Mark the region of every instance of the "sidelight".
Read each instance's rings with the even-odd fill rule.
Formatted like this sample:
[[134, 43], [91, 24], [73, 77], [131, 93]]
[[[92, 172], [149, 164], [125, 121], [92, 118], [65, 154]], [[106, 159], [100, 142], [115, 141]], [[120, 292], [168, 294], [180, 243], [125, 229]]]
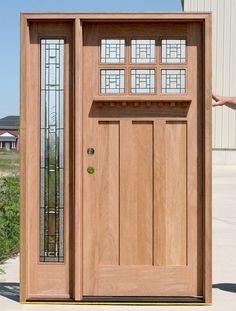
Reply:
[[40, 152], [40, 262], [64, 262], [64, 167], [64, 39], [41, 39], [40, 45], [41, 49], [41, 67], [40, 90], [41, 94], [40, 101], [40, 135], [41, 139]]

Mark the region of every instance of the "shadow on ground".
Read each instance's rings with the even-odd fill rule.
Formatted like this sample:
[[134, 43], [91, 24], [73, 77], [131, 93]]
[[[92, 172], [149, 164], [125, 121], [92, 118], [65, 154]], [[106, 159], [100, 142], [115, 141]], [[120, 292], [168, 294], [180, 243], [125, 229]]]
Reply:
[[217, 284], [213, 284], [212, 288], [213, 286], [213, 288], [217, 288], [221, 290], [229, 292], [236, 293], [236, 284], [234, 283], [219, 283]]
[[14, 301], [19, 302], [19, 283], [15, 282], [0, 282], [0, 296], [2, 296], [10, 299]]

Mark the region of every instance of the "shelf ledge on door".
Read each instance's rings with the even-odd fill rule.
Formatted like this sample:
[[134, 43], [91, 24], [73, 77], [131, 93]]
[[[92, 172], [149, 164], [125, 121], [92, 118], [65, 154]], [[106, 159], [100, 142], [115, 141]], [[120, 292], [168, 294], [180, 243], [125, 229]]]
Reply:
[[151, 96], [144, 96], [140, 95], [142, 96], [128, 96], [124, 98], [123, 96], [123, 98], [119, 96], [100, 96], [96, 97], [93, 99], [93, 103], [97, 105], [99, 107], [118, 107], [116, 106], [123, 107], [130, 106], [137, 107], [141, 106], [154, 107], [154, 106], [159, 107], [165, 106], [176, 107], [174, 106], [183, 107], [187, 107], [189, 106], [191, 102], [191, 98], [186, 96], [171, 96], [166, 97], [162, 96], [155, 97]]

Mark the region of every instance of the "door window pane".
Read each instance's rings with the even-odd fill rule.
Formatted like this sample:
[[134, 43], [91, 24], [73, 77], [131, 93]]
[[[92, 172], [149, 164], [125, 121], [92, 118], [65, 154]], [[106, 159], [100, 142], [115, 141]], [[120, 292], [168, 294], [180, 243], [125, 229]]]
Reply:
[[185, 87], [186, 81], [185, 83], [186, 78], [186, 74], [185, 69], [164, 69], [161, 71], [162, 79], [162, 93], [185, 93], [186, 91], [186, 85]]
[[186, 61], [186, 40], [173, 40], [167, 39], [169, 40], [162, 40], [162, 63], [185, 63]]
[[155, 70], [151, 69], [134, 69], [132, 70], [131, 71], [131, 93], [154, 93], [155, 91]]
[[41, 142], [40, 147], [40, 262], [64, 262], [64, 215], [64, 141], [63, 137], [64, 133], [64, 39], [41, 39], [41, 77], [40, 89], [41, 93], [40, 106], [41, 111], [40, 120], [40, 138]]
[[103, 63], [124, 63], [125, 59], [125, 40], [123, 39], [102, 39], [101, 42], [101, 49], [100, 62]]
[[131, 40], [131, 62], [134, 63], [154, 63], [155, 61], [155, 40]]
[[100, 89], [101, 93], [124, 93], [124, 71], [123, 69], [119, 70], [112, 69], [110, 70], [101, 70], [100, 73]]

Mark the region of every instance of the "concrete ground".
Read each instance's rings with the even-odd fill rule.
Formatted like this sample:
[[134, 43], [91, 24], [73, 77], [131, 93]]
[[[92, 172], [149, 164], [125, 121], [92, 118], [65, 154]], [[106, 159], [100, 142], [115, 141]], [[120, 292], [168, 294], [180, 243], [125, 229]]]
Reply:
[[128, 310], [132, 311], [146, 309], [170, 311], [178, 310], [199, 311], [197, 310], [215, 311], [221, 310], [230, 311], [236, 311], [236, 166], [215, 166], [213, 170], [213, 306], [184, 307], [178, 306], [167, 307], [163, 306], [120, 306], [68, 305], [27, 305], [19, 304], [19, 262], [18, 258], [12, 259], [7, 262], [3, 266], [7, 274], [0, 274], [0, 311], [32, 310], [36, 311], [57, 310], [77, 310], [86, 311], [90, 310], [105, 311], [121, 311]]

